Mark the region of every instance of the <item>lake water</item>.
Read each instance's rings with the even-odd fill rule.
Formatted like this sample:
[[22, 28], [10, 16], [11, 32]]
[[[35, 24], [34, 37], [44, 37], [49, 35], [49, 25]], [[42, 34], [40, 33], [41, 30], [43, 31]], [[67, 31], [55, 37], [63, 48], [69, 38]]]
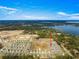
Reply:
[[48, 28], [54, 28], [59, 30], [60, 31], [61, 31], [75, 35], [79, 35], [79, 27], [71, 25], [63, 25], [61, 26], [51, 26]]

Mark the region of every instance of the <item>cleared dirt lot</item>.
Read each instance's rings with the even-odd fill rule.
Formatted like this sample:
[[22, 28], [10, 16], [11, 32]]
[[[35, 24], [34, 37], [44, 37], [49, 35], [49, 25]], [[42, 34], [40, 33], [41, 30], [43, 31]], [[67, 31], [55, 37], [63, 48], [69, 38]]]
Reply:
[[[23, 34], [23, 30], [18, 30], [20, 31], [16, 30], [14, 31], [1, 31], [0, 34], [1, 34], [0, 37], [3, 42], [2, 42], [4, 45], [4, 49], [3, 50], [4, 54], [6, 51], [8, 53], [9, 52], [13, 52], [14, 51], [15, 52], [16, 50], [16, 53], [23, 51], [23, 53], [28, 51], [29, 50], [28, 54], [35, 54], [33, 55], [37, 54], [35, 55], [41, 55], [39, 56], [43, 57], [41, 56], [46, 57], [50, 55], [53, 56], [56, 54], [62, 55], [63, 53], [63, 52], [60, 46], [54, 41], [53, 40], [52, 38], [52, 47], [50, 47], [50, 38], [38, 38], [38, 35], [34, 34]], [[4, 51], [5, 48], [5, 52]]]

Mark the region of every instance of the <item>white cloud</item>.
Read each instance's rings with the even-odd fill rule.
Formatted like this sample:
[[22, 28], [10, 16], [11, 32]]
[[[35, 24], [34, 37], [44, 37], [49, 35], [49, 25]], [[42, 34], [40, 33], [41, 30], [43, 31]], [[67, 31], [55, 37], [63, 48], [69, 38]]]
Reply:
[[79, 16], [72, 16], [71, 19], [79, 19]]
[[17, 11], [11, 11], [6, 14], [12, 14], [16, 12]]
[[79, 21], [79, 13], [73, 13], [75, 14], [71, 14], [70, 19], [78, 19]]
[[[3, 10], [3, 12], [2, 10], [3, 14], [8, 14], [4, 16], [3, 19], [11, 19], [9, 20], [14, 19], [14, 20], [18, 19], [22, 19], [27, 20], [25, 19], [32, 20], [38, 20], [36, 19], [41, 20], [48, 20], [46, 19], [51, 20], [68, 20], [75, 19], [79, 19], [79, 13], [74, 13], [70, 14], [65, 12], [61, 12], [53, 13], [48, 15], [47, 16], [45, 12], [45, 14], [40, 14], [40, 16], [37, 12], [37, 14], [34, 14], [34, 11], [32, 14], [26, 13], [25, 14], [23, 10], [21, 13], [19, 9], [17, 13], [16, 11], [18, 10], [14, 8], [12, 8], [1, 6], [0, 6], [0, 9]], [[1, 12], [1, 11], [0, 10], [0, 12]], [[27, 12], [27, 11], [26, 10], [26, 12]], [[6, 17], [5, 18], [5, 16], [6, 16]]]
[[13, 11], [18, 9], [6, 7], [4, 6], [0, 6], [0, 9], [12, 10]]
[[4, 14], [12, 14], [16, 12], [17, 10], [18, 9], [8, 7], [2, 6], [0, 6], [0, 12], [2, 12]]
[[2, 19], [6, 19], [10, 20], [8, 19], [13, 20], [47, 20], [47, 19], [51, 20], [51, 17], [47, 16], [41, 16], [35, 15], [37, 16], [32, 15], [20, 14], [12, 14], [14, 15], [9, 15], [6, 17]]
[[57, 14], [62, 17], [61, 19], [63, 18], [66, 19], [64, 18], [69, 19], [79, 19], [79, 13], [75, 13], [71, 14], [63, 12], [58, 12]]
[[50, 19], [50, 17], [42, 16], [31, 16], [33, 15], [29, 16], [27, 15], [22, 15], [23, 18], [28, 19], [41, 19], [39, 20], [44, 19]]
[[79, 15], [74, 14], [74, 15], [71, 16], [70, 19], [78, 19], [79, 21]]
[[38, 16], [33, 16], [23, 15], [22, 17], [26, 19], [41, 19], [39, 20], [44, 19], [52, 20], [50, 19], [55, 20], [70, 20], [79, 19], [79, 13], [75, 13], [71, 14], [63, 12], [58, 12], [58, 15], [54, 14], [51, 16], [40, 16], [36, 15]]
[[64, 12], [58, 12], [57, 14], [61, 15], [62, 16], [68, 16], [70, 15]]

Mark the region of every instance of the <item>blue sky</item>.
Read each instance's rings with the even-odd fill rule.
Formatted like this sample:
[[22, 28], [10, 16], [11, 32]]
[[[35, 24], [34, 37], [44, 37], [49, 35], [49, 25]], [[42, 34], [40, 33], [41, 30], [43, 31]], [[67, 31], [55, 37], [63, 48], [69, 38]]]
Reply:
[[73, 19], [78, 20], [79, 20], [79, 0], [0, 0], [0, 20], [7, 20], [5, 19], [10, 20], [45, 20], [43, 19], [48, 20], [75, 20]]

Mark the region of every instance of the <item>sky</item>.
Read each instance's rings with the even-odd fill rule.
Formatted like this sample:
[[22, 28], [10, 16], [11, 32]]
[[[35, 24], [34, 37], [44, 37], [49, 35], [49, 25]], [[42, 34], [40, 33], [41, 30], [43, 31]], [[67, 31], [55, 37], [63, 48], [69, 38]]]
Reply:
[[79, 0], [0, 0], [0, 20], [79, 20]]

